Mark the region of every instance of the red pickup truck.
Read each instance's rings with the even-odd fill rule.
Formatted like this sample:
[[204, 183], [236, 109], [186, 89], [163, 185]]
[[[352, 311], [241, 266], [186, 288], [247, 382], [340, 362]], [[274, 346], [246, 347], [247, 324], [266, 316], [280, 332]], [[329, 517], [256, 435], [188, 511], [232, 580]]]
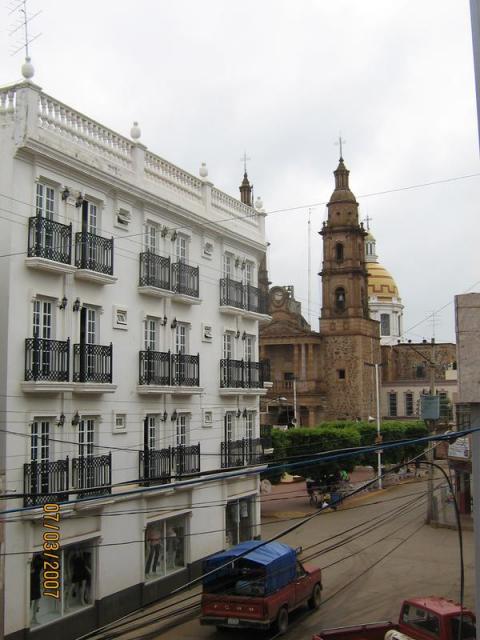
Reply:
[[303, 563], [298, 560], [296, 551], [287, 545], [276, 542], [264, 543], [257, 541], [248, 541], [206, 559], [203, 566], [204, 575], [200, 623], [206, 625], [214, 625], [218, 627], [268, 629], [272, 626], [280, 634], [285, 633], [288, 627], [290, 612], [305, 604], [314, 609], [319, 608], [321, 601], [321, 569]]
[[451, 600], [440, 597], [429, 596], [409, 599], [404, 601], [401, 610], [398, 623], [382, 622], [323, 630], [313, 637], [313, 640], [455, 640], [476, 640], [476, 622], [475, 615], [469, 610], [464, 607], [462, 612], [460, 606]]

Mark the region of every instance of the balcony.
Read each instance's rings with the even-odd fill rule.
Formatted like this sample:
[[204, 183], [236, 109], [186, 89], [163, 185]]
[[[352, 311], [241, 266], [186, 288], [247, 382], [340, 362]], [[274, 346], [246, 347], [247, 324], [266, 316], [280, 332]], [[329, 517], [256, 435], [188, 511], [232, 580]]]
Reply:
[[94, 344], [86, 344], [82, 343], [73, 345], [73, 372], [74, 392], [81, 393], [95, 393], [112, 392], [117, 388], [112, 383], [113, 349], [112, 344], [106, 346]]
[[228, 277], [220, 279], [220, 312], [228, 314], [237, 315], [239, 314], [247, 318], [256, 319], [263, 321], [269, 321], [267, 296], [258, 288], [250, 284], [244, 284], [241, 282]]
[[101, 284], [113, 284], [117, 279], [113, 274], [113, 239], [104, 238], [95, 234], [81, 231], [75, 234], [75, 265], [77, 268], [75, 275], [77, 278], [86, 280]]
[[236, 394], [249, 395], [265, 394], [264, 383], [267, 376], [267, 368], [264, 362], [255, 362], [240, 360], [222, 359], [220, 362], [220, 393], [223, 395], [232, 395]]
[[221, 442], [221, 467], [224, 468], [261, 464], [263, 459], [263, 449], [262, 440], [259, 438], [253, 439], [245, 438], [240, 440]]
[[69, 381], [70, 361], [70, 340], [62, 341], [34, 337], [25, 339], [25, 382], [21, 384], [23, 390], [29, 392], [56, 392], [72, 390], [73, 386]]
[[33, 462], [24, 464], [24, 507], [39, 506], [50, 503], [62, 502], [68, 500], [69, 494], [69, 463], [68, 456], [65, 460]]
[[171, 265], [171, 286], [173, 293], [172, 299], [177, 302], [188, 304], [200, 304], [199, 293], [199, 268], [187, 264], [183, 262], [178, 262]]
[[140, 254], [139, 292], [158, 297], [169, 297], [172, 295], [171, 286], [171, 267], [170, 258], [163, 257], [151, 252], [145, 252]]
[[184, 394], [201, 393], [202, 390], [199, 385], [199, 355], [175, 354], [168, 352], [159, 352], [151, 350], [139, 351], [139, 384], [137, 388], [138, 393], [147, 394], [165, 393]]
[[26, 263], [27, 267], [38, 268], [52, 272], [61, 273], [72, 273], [76, 268], [71, 264], [72, 252], [72, 226], [63, 224], [40, 216], [29, 217], [28, 226], [28, 245]]
[[78, 497], [107, 495], [111, 493], [112, 476], [111, 453], [106, 455], [81, 457], [72, 459], [72, 491], [76, 492]]
[[139, 452], [139, 477], [143, 485], [158, 484], [167, 484], [175, 477], [180, 477], [200, 472], [200, 442], [196, 445], [180, 445], [159, 450], [153, 450], [146, 449]]

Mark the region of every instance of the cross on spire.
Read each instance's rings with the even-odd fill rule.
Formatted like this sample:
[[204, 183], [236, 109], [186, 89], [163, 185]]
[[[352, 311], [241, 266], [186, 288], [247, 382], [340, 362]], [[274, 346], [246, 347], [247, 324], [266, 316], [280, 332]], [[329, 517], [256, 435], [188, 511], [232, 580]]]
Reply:
[[340, 154], [340, 160], [343, 160], [343, 145], [346, 144], [346, 140], [344, 140], [340, 134], [338, 138], [338, 141], [336, 142], [335, 143], [336, 146], [339, 146]]
[[365, 220], [367, 231], [371, 230], [370, 229], [370, 222], [374, 219], [367, 214], [366, 218], [365, 216]]
[[247, 161], [251, 160], [251, 159], [249, 156], [248, 158], [245, 150], [244, 153], [241, 159], [239, 159], [243, 162], [244, 166], [244, 174], [248, 173], [247, 172]]

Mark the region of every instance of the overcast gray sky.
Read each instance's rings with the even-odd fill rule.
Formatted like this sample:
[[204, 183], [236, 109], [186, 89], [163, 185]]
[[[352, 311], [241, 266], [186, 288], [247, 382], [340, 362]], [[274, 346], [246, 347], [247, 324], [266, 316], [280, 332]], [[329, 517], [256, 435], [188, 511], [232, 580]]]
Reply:
[[[332, 172], [339, 158], [335, 142], [340, 130], [346, 141], [344, 156], [363, 215], [370, 215], [381, 262], [396, 279], [405, 307], [406, 330], [480, 280], [478, 265], [478, 227], [479, 177], [372, 197], [361, 195], [472, 174], [479, 172], [472, 52], [468, 0], [201, 0], [113, 1], [29, 0], [30, 13], [43, 12], [31, 23], [31, 32], [44, 34], [30, 46], [36, 82], [50, 94], [127, 136], [133, 119], [140, 122], [143, 142], [154, 152], [196, 174], [202, 161], [207, 162], [210, 177], [217, 187], [237, 196], [242, 174], [240, 158], [245, 148], [250, 157], [249, 176], [268, 211], [328, 201], [333, 187]], [[307, 316], [307, 208], [269, 215], [266, 222], [270, 251], [270, 280], [275, 284], [293, 284]], [[326, 207], [319, 203], [312, 213], [312, 320], [319, 316], [321, 244], [318, 234]], [[0, 44], [0, 85], [19, 80], [22, 55], [9, 56], [16, 41], [2, 28]], [[437, 315], [436, 340], [454, 340], [453, 303]], [[412, 339], [431, 338], [431, 319], [411, 330]], [[0, 22], [4, 25], [13, 20], [4, 4], [0, 11]]]

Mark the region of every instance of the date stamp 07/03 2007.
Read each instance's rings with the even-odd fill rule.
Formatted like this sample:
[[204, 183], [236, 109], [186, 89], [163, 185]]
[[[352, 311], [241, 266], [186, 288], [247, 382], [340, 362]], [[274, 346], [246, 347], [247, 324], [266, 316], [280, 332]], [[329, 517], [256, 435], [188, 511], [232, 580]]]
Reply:
[[55, 503], [48, 503], [43, 506], [43, 527], [44, 531], [43, 536], [43, 566], [42, 579], [43, 595], [47, 597], [52, 597], [56, 599], [60, 598], [60, 512], [59, 505]]

